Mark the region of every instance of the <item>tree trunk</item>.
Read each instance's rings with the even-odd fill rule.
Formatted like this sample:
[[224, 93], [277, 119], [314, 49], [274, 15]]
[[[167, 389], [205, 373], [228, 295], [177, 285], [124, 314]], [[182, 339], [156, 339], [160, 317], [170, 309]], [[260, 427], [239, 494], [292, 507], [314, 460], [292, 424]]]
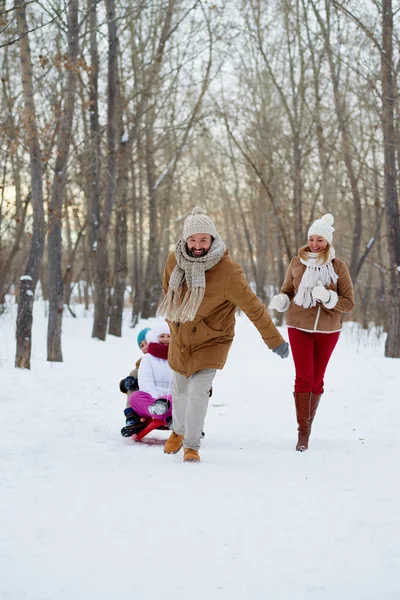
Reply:
[[[63, 277], [64, 297], [64, 304], [68, 307], [71, 313], [70, 303], [71, 295], [73, 287], [74, 287], [72, 282], [73, 276], [75, 259], [79, 245], [83, 236], [85, 232], [86, 226], [86, 221], [83, 226], [79, 230], [74, 246], [69, 248], [68, 264], [65, 272]], [[77, 280], [79, 282], [82, 277], [82, 271], [86, 271], [84, 266], [81, 271]]]
[[[10, 251], [5, 258], [0, 254], [1, 258], [0, 271], [0, 305], [3, 304], [6, 295], [12, 282], [12, 269], [14, 261], [20, 248], [20, 243], [25, 230], [25, 221], [28, 205], [30, 202], [30, 193], [28, 193], [24, 203], [22, 199], [22, 186], [21, 177], [23, 170], [22, 162], [19, 156], [18, 152], [11, 153], [12, 176], [15, 187], [15, 219], [16, 225], [14, 241]], [[16, 140], [18, 137], [18, 132], [13, 111], [14, 100], [10, 84], [10, 75], [8, 46], [4, 52], [4, 59], [5, 77], [2, 82], [3, 91], [7, 109], [7, 118], [6, 122], [8, 126], [11, 140]], [[2, 188], [2, 200], [1, 204], [3, 204], [4, 185]], [[0, 243], [0, 253], [1, 251], [1, 241]]]
[[88, 8], [90, 27], [90, 44], [91, 66], [89, 81], [89, 103], [90, 125], [90, 159], [88, 204], [89, 222], [90, 225], [89, 230], [90, 241], [93, 257], [95, 257], [98, 240], [98, 233], [100, 222], [100, 132], [98, 102], [98, 87], [99, 63], [97, 41], [97, 2], [94, 0], [88, 0]]
[[[15, 259], [20, 249], [20, 245], [24, 230], [27, 209], [31, 199], [31, 194], [29, 193], [24, 203], [22, 212], [19, 217], [16, 216], [17, 225], [13, 244], [10, 251], [0, 267], [0, 306], [5, 302], [5, 297], [12, 282], [12, 267]], [[19, 213], [16, 210], [16, 215]]]
[[142, 288], [141, 315], [145, 319], [155, 315], [159, 297], [161, 293], [161, 284], [159, 271], [157, 247], [158, 233], [157, 210], [157, 198], [158, 194], [155, 186], [156, 176], [155, 178], [154, 147], [153, 142], [154, 132], [155, 110], [153, 106], [148, 112], [146, 116], [146, 140], [145, 153], [146, 169], [149, 203], [149, 231], [148, 256], [145, 277], [142, 283]]
[[256, 235], [256, 242], [255, 246], [256, 252], [256, 260], [257, 268], [255, 284], [256, 284], [256, 294], [264, 304], [267, 300], [266, 285], [267, 266], [268, 264], [267, 254], [268, 246], [267, 242], [268, 236], [268, 227], [269, 215], [266, 205], [267, 201], [265, 195], [265, 189], [258, 183], [258, 189], [254, 194], [254, 200], [252, 203], [253, 216], [252, 214], [253, 227]]
[[393, 58], [393, 17], [392, 0], [382, 0], [382, 42], [381, 65], [382, 91], [382, 123], [384, 143], [384, 189], [386, 213], [386, 219], [390, 264], [390, 304], [387, 337], [385, 348], [385, 357], [400, 358], [400, 229], [397, 185], [396, 162], [396, 141], [394, 119]]
[[230, 156], [229, 156], [233, 171], [234, 175], [234, 195], [239, 211], [240, 218], [242, 222], [246, 242], [248, 251], [248, 256], [250, 261], [253, 281], [256, 282], [258, 278], [257, 273], [257, 267], [254, 256], [254, 251], [250, 233], [249, 229], [247, 225], [246, 218], [243, 207], [243, 205], [239, 188], [239, 178], [235, 162], [231, 139], [228, 135], [228, 141], [230, 152]]
[[302, 148], [299, 133], [296, 129], [293, 133], [293, 179], [294, 183], [293, 204], [293, 209], [295, 217], [294, 229], [295, 231], [295, 242], [297, 249], [301, 246], [304, 239], [302, 209]]
[[26, 2], [16, 0], [14, 4], [19, 38], [23, 94], [24, 98], [24, 121], [26, 140], [30, 155], [31, 199], [33, 214], [33, 231], [30, 252], [24, 274], [20, 279], [19, 297], [16, 332], [16, 350], [15, 367], [30, 369], [34, 294], [39, 276], [45, 241], [45, 225], [42, 182], [42, 163], [37, 126], [33, 87], [33, 78], [29, 37], [29, 30], [26, 17]]
[[67, 73], [65, 83], [63, 104], [58, 131], [57, 154], [49, 208], [48, 233], [48, 270], [49, 292], [49, 312], [47, 338], [47, 361], [63, 362], [61, 342], [64, 295], [63, 286], [62, 263], [62, 213], [65, 189], [67, 180], [67, 169], [71, 138], [76, 92], [78, 44], [78, 0], [71, 0], [69, 5], [68, 24], [68, 54]]
[[[283, 259], [282, 244], [281, 236], [277, 222], [277, 219], [274, 215], [275, 231], [275, 242], [273, 251], [276, 253], [276, 265], [279, 284], [278, 288], [275, 293], [280, 293], [280, 288], [284, 281], [285, 277], [285, 271]], [[284, 318], [284, 313], [279, 312], [275, 310], [275, 320], [277, 325], [282, 326]], [[291, 256], [287, 258], [290, 260]]]
[[120, 148], [118, 169], [119, 173], [117, 182], [116, 203], [115, 228], [115, 245], [114, 272], [113, 293], [111, 303], [110, 314], [109, 333], [121, 338], [124, 302], [124, 297], [126, 285], [127, 267], [127, 197], [129, 178], [129, 155], [127, 151], [127, 142], [122, 142]]
[[107, 147], [108, 151], [107, 166], [106, 191], [99, 232], [95, 261], [94, 281], [95, 295], [95, 309], [92, 336], [104, 341], [106, 337], [109, 310], [108, 297], [109, 271], [108, 262], [107, 238], [110, 225], [112, 209], [115, 200], [117, 169], [118, 108], [117, 49], [117, 33], [115, 7], [115, 0], [106, 0], [109, 48], [108, 53], [108, 85], [107, 94], [108, 100], [107, 123]]
[[132, 181], [132, 230], [133, 234], [132, 245], [133, 250], [132, 261], [132, 270], [131, 281], [132, 289], [131, 298], [132, 306], [133, 308], [136, 301], [139, 284], [141, 280], [140, 275], [139, 250], [139, 239], [140, 233], [138, 225], [138, 209], [137, 186], [135, 164], [133, 156], [131, 154], [130, 165], [130, 169]]

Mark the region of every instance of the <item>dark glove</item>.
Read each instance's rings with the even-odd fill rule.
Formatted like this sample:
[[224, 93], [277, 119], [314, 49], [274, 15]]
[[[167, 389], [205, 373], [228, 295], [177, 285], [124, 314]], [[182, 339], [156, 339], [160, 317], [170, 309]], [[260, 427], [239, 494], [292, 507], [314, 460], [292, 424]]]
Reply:
[[139, 390], [138, 380], [134, 377], [130, 376], [127, 376], [126, 378], [120, 381], [120, 391], [125, 394], [129, 391], [135, 391]]
[[285, 341], [277, 347], [273, 349], [273, 352], [277, 354], [282, 358], [287, 358], [289, 355], [289, 344]]

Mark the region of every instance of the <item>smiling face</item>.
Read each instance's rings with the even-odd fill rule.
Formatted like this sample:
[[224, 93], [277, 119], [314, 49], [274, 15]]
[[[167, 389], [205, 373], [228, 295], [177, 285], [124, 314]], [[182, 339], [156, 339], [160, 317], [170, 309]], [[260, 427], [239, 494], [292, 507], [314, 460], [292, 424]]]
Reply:
[[164, 333], [163, 333], [158, 336], [158, 342], [161, 344], [168, 345], [170, 341], [170, 334]]
[[145, 354], [147, 353], [148, 346], [148, 342], [146, 340], [142, 340], [142, 341], [139, 345], [140, 350]]
[[200, 233], [189, 236], [186, 241], [189, 252], [195, 258], [204, 256], [209, 250], [211, 246], [212, 242], [212, 236], [209, 234], [204, 234]]
[[308, 241], [308, 245], [311, 251], [312, 252], [317, 253], [321, 252], [327, 248], [328, 244], [327, 240], [326, 240], [322, 237], [318, 235], [310, 235]]

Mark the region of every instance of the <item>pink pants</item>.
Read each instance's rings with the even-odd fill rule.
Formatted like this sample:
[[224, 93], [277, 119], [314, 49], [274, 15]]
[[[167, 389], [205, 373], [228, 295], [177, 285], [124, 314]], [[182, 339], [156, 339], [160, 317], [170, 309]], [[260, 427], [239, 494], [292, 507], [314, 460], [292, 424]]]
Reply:
[[329, 333], [307, 332], [292, 328], [288, 328], [288, 334], [294, 362], [296, 373], [294, 392], [312, 392], [315, 394], [322, 394], [324, 390], [324, 377], [327, 365], [338, 340], [340, 332]]
[[132, 393], [129, 397], [129, 403], [131, 407], [139, 416], [147, 418], [157, 418], [161, 420], [165, 420], [167, 418], [172, 415], [172, 395], [167, 395], [162, 398], [169, 399], [170, 407], [164, 415], [160, 416], [155, 415], [151, 414], [148, 410], [149, 406], [156, 402], [157, 398], [153, 398], [149, 393], [140, 390]]

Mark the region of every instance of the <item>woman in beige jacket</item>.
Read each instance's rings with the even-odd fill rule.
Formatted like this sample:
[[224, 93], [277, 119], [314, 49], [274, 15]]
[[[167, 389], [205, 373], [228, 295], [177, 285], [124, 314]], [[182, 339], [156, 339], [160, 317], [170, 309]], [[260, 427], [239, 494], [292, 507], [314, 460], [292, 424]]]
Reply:
[[289, 340], [295, 365], [296, 375], [294, 389], [294, 394], [298, 426], [298, 440], [295, 450], [302, 451], [307, 449], [312, 424], [319, 402], [324, 390], [324, 375], [330, 358], [338, 340], [342, 325], [342, 314], [351, 311], [354, 306], [353, 286], [346, 264], [335, 257], [335, 252], [332, 245], [334, 217], [328, 213], [313, 223], [308, 232], [308, 244], [300, 249], [298, 254], [290, 263], [280, 294], [273, 297], [269, 308], [283, 312], [287, 311], [286, 320], [288, 327]]

